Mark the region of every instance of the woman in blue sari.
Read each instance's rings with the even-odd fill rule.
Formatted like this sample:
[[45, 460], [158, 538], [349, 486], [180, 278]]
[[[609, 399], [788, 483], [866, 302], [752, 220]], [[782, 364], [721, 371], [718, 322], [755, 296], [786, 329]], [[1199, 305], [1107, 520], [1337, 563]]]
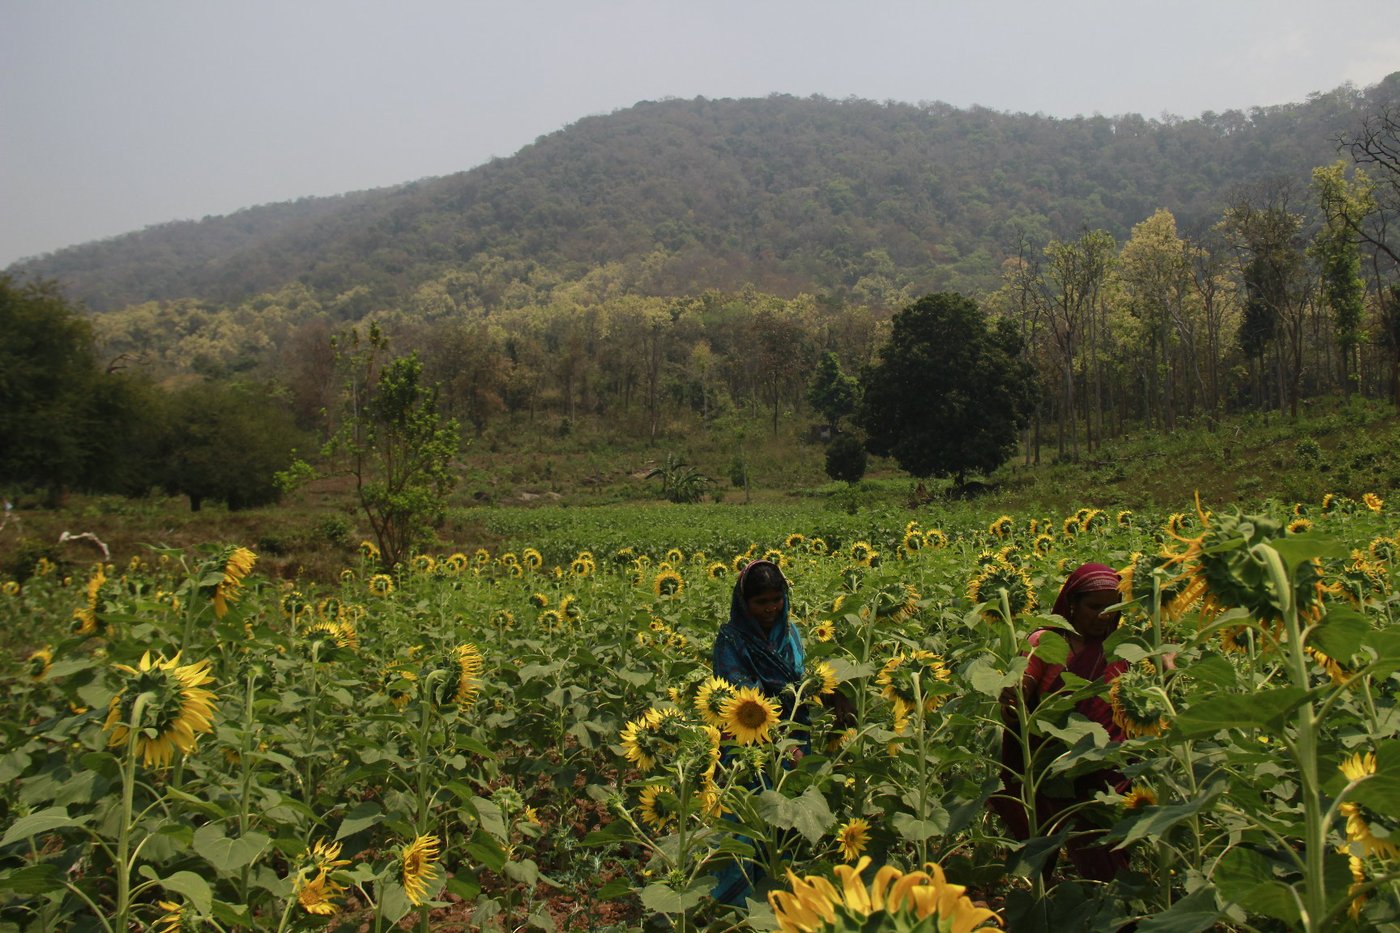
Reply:
[[[768, 697], [781, 703], [781, 721], [793, 720], [794, 691], [787, 688], [800, 682], [804, 675], [804, 651], [799, 633], [789, 618], [789, 585], [780, 568], [769, 560], [757, 560], [748, 564], [740, 574], [732, 593], [729, 619], [719, 628], [712, 653], [713, 674], [737, 687], [755, 687]], [[762, 872], [755, 862], [745, 860], [729, 864], [717, 874], [713, 896], [720, 903], [742, 907]], [[806, 706], [796, 712], [797, 721], [806, 723]], [[744, 837], [739, 837], [742, 842], [752, 842]]]

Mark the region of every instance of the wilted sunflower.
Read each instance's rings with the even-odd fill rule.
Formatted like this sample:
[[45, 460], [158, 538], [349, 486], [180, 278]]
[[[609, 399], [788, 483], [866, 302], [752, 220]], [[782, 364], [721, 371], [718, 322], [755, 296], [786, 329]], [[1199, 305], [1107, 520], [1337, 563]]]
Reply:
[[741, 687], [722, 703], [723, 729], [730, 734], [742, 745], [771, 742], [771, 730], [780, 720], [780, 708], [778, 703], [767, 698], [755, 687]]
[[187, 754], [194, 748], [198, 733], [211, 732], [216, 696], [203, 686], [213, 682], [206, 660], [181, 667], [179, 653], [167, 660], [162, 655], [155, 658], [147, 650], [137, 667], [120, 664], [113, 666], [122, 675], [123, 687], [111, 700], [103, 731], [109, 731], [108, 747], [120, 747], [127, 742], [130, 722], [137, 698], [148, 694], [135, 741], [135, 750], [147, 767], [162, 767], [170, 763], [176, 752]]
[[724, 702], [734, 694], [735, 688], [726, 679], [711, 676], [700, 686], [694, 701], [694, 706], [704, 722], [713, 727], [722, 727], [724, 722], [722, 708]]
[[387, 574], [380, 573], [372, 576], [368, 583], [368, 589], [374, 595], [382, 597], [387, 596], [393, 592], [394, 588], [394, 582], [392, 577]]
[[[1346, 830], [1348, 838], [1361, 848], [1362, 856], [1376, 855], [1386, 859], [1400, 858], [1400, 848], [1395, 840], [1400, 839], [1400, 826], [1391, 819], [1385, 818], [1359, 803], [1349, 801], [1341, 804], [1340, 811], [1346, 818]], [[1358, 752], [1342, 762], [1339, 768], [1349, 781], [1358, 782], [1378, 772], [1374, 753], [1368, 752], [1363, 754]], [[1376, 836], [1373, 826], [1384, 830], [1384, 835]]]
[[927, 863], [924, 870], [905, 873], [890, 865], [881, 866], [867, 890], [861, 877], [872, 861], [864, 855], [854, 866], [841, 865], [834, 867], [837, 885], [820, 876], [799, 877], [789, 869], [787, 876], [791, 891], [769, 891], [768, 899], [782, 933], [831, 933], [869, 929], [946, 931], [962, 933], [985, 928], [984, 921], [1000, 922], [999, 916], [991, 909], [976, 907], [965, 894], [965, 886], [949, 884], [939, 864]]
[[1145, 661], [1140, 664], [1131, 666], [1112, 681], [1108, 699], [1114, 722], [1128, 738], [1150, 735], [1160, 736], [1169, 725], [1170, 708], [1162, 692], [1156, 669], [1150, 662]]
[[684, 581], [679, 573], [670, 569], [659, 572], [653, 579], [653, 592], [660, 597], [667, 597], [677, 595], [684, 589]]
[[639, 804], [639, 812], [643, 822], [658, 832], [664, 831], [669, 825], [677, 820], [679, 813], [679, 804], [668, 786], [660, 783], [652, 783], [644, 786], [640, 793]]
[[855, 861], [864, 851], [869, 841], [870, 825], [864, 818], [856, 817], [848, 821], [838, 829], [837, 837], [843, 860], [848, 862]]
[[974, 604], [998, 600], [1000, 591], [1005, 590], [1010, 609], [1013, 614], [1030, 613], [1036, 607], [1037, 597], [1028, 575], [1024, 569], [1000, 562], [992, 562], [968, 583], [967, 596]]
[[46, 646], [32, 652], [27, 659], [27, 665], [31, 681], [37, 682], [44, 680], [52, 666], [53, 654], [51, 646]]
[[681, 711], [674, 708], [657, 709], [652, 707], [636, 720], [629, 721], [622, 731], [620, 738], [625, 757], [644, 772], [651, 771], [661, 758], [673, 755], [678, 748], [683, 737], [684, 725]]
[[420, 906], [435, 892], [440, 876], [437, 861], [440, 849], [440, 840], [435, 835], [420, 835], [401, 850], [401, 885], [413, 906]]
[[1373, 493], [1367, 491], [1362, 498], [1366, 508], [1373, 512], [1378, 513], [1382, 511], [1384, 504], [1384, 499]]

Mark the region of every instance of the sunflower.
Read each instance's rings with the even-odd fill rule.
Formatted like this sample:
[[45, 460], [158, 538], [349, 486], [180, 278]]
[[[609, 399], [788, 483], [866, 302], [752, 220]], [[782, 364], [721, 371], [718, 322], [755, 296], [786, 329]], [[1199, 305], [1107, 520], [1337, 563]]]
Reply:
[[722, 727], [724, 722], [722, 709], [724, 702], [734, 695], [735, 689], [728, 681], [722, 678], [711, 676], [700, 686], [694, 701], [694, 706], [704, 722], [713, 727]]
[[831, 663], [823, 660], [811, 664], [808, 669], [806, 681], [803, 685], [803, 694], [810, 696], [824, 696], [834, 694], [840, 682], [835, 669]]
[[570, 564], [570, 573], [575, 576], [582, 577], [589, 576], [595, 572], [596, 566], [593, 561], [584, 559], [582, 556], [578, 556]]
[[720, 705], [723, 722], [723, 728], [740, 743], [746, 745], [771, 741], [771, 730], [780, 721], [780, 709], [778, 704], [765, 696], [755, 687], [740, 687]]
[[257, 558], [255, 553], [245, 547], [231, 547], [226, 549], [221, 559], [222, 567], [222, 579], [215, 585], [212, 595], [212, 600], [216, 618], [221, 618], [228, 612], [228, 604], [234, 602], [239, 597], [243, 581], [251, 570]]
[[157, 902], [157, 907], [164, 912], [156, 919], [150, 928], [153, 933], [180, 933], [184, 928], [184, 906], [180, 903], [162, 900]]
[[1298, 517], [1289, 522], [1286, 528], [1287, 534], [1300, 534], [1308, 531], [1313, 528], [1313, 523], [1310, 519], [1303, 517]]
[[109, 731], [108, 747], [118, 747], [127, 742], [133, 711], [138, 697], [147, 696], [135, 740], [135, 750], [147, 767], [162, 767], [170, 763], [177, 750], [184, 755], [193, 749], [198, 733], [212, 731], [215, 695], [203, 686], [212, 682], [207, 660], [181, 666], [179, 653], [167, 660], [161, 655], [153, 660], [148, 650], [137, 667], [119, 664], [114, 667], [123, 677], [123, 687], [111, 700], [103, 731]]
[[684, 588], [684, 581], [679, 573], [670, 569], [666, 569], [657, 574], [654, 578], [652, 584], [654, 593], [659, 597], [666, 597], [678, 595]]
[[1107, 515], [1102, 509], [1087, 509], [1081, 510], [1080, 521], [1080, 529], [1085, 532], [1088, 532], [1105, 526], [1110, 521]]
[[819, 556], [825, 556], [831, 552], [825, 538], [815, 536], [807, 540], [806, 547], [808, 553]]
[[44, 680], [52, 666], [53, 651], [51, 646], [46, 646], [33, 652], [27, 657], [27, 665], [31, 681], [38, 682]]
[[974, 603], [992, 602], [999, 599], [999, 593], [1005, 590], [1010, 611], [1014, 614], [1024, 614], [1035, 610], [1038, 598], [1025, 569], [997, 561], [987, 566], [968, 583], [967, 596]]
[[1003, 514], [993, 521], [988, 527], [988, 532], [997, 539], [1005, 539], [1010, 533], [1014, 524], [1014, 519], [1009, 515]]
[[1079, 516], [1073, 515], [1063, 519], [1062, 532], [1065, 537], [1074, 537], [1081, 529]]
[[461, 552], [455, 552], [444, 559], [443, 564], [447, 571], [455, 575], [464, 572], [467, 568], [469, 564], [469, 560], [465, 554]]
[[869, 856], [862, 856], [854, 866], [842, 865], [834, 867], [837, 885], [820, 876], [799, 877], [789, 869], [786, 876], [792, 891], [769, 891], [768, 899], [782, 933], [833, 933], [838, 930], [877, 929], [926, 929], [962, 933], [985, 928], [984, 921], [1000, 922], [999, 916], [990, 909], [977, 907], [965, 894], [965, 886], [949, 884], [939, 864], [926, 863], [925, 870], [906, 873], [886, 864], [877, 871], [868, 891], [861, 877], [870, 864]]
[[345, 892], [345, 886], [332, 881], [326, 868], [322, 868], [314, 877], [308, 880], [304, 875], [297, 878], [294, 887], [298, 901], [306, 912], [320, 916], [328, 916], [334, 914], [337, 908], [334, 899]]
[[872, 557], [876, 552], [869, 542], [863, 540], [859, 540], [851, 544], [848, 552], [851, 560], [857, 563], [868, 565]]
[[[941, 704], [946, 697], [935, 688], [936, 684], [949, 682], [952, 675], [939, 656], [929, 651], [918, 649], [907, 655], [900, 652], [889, 658], [876, 678], [876, 684], [881, 687], [881, 695], [890, 701], [895, 707], [897, 721], [902, 724], [908, 714], [915, 709], [917, 701], [916, 693], [922, 696], [924, 712], [931, 712]], [[918, 690], [914, 689], [916, 675], [918, 679]]]
[[537, 591], [531, 594], [529, 598], [529, 603], [537, 609], [543, 609], [548, 607], [549, 603], [549, 598], [546, 594]]
[[1122, 805], [1124, 809], [1135, 810], [1150, 806], [1156, 806], [1158, 802], [1157, 794], [1150, 786], [1133, 784], [1129, 792], [1123, 795]]
[[457, 647], [441, 661], [429, 682], [433, 684], [433, 696], [439, 706], [455, 706], [460, 710], [467, 710], [475, 700], [480, 690], [483, 665], [483, 658], [478, 648], [472, 644], [463, 644]]
[[847, 862], [855, 861], [864, 851], [869, 841], [870, 825], [865, 819], [856, 816], [840, 827], [837, 833], [837, 837], [843, 860]]
[[1373, 493], [1367, 491], [1362, 498], [1366, 508], [1373, 512], [1378, 513], [1382, 511], [1384, 504], [1384, 500], [1380, 497]]
[[1168, 726], [1171, 711], [1158, 681], [1156, 668], [1148, 661], [1129, 668], [1113, 680], [1108, 699], [1114, 722], [1129, 739], [1146, 735], [1160, 736]]
[[1352, 883], [1349, 887], [1348, 894], [1352, 899], [1348, 909], [1348, 914], [1353, 920], [1358, 919], [1370, 896], [1360, 892], [1367, 882], [1364, 861], [1350, 851], [1348, 846], [1338, 847], [1338, 853], [1348, 857], [1348, 866], [1352, 879]]
[[835, 625], [831, 619], [822, 619], [813, 625], [811, 631], [814, 638], [819, 642], [829, 642], [835, 637]]
[[640, 793], [638, 809], [643, 822], [658, 832], [664, 831], [669, 824], [677, 821], [679, 813], [678, 801], [667, 785], [652, 783], [645, 785]]
[[440, 840], [435, 835], [420, 835], [401, 849], [401, 885], [413, 906], [421, 906], [436, 889], [440, 876], [437, 861], [440, 850]]
[[305, 597], [300, 591], [293, 589], [283, 595], [279, 602], [279, 610], [282, 616], [296, 622], [301, 616], [312, 612], [312, 607]]
[[681, 564], [685, 561], [685, 557], [684, 553], [680, 548], [672, 547], [665, 551], [664, 560], [673, 565]]
[[[1400, 832], [1400, 826], [1385, 818], [1359, 803], [1349, 801], [1341, 804], [1340, 811], [1346, 818], [1346, 834], [1353, 844], [1360, 847], [1362, 856], [1377, 855], [1385, 860], [1400, 857], [1400, 849], [1395, 840]], [[1378, 772], [1374, 753], [1355, 754], [1342, 762], [1339, 768], [1350, 782], [1358, 782]], [[1384, 834], [1378, 837], [1375, 833], [1375, 828], [1381, 828]]]
[[324, 636], [330, 639], [338, 648], [355, 649], [359, 647], [358, 633], [352, 623], [344, 621], [318, 621], [309, 627], [306, 632], [308, 637]]
[[889, 585], [877, 591], [873, 598], [877, 618], [889, 620], [897, 624], [903, 623], [916, 614], [920, 607], [921, 596], [912, 585], [905, 583]]
[[372, 576], [368, 583], [368, 588], [371, 593], [377, 596], [384, 597], [392, 593], [394, 589], [394, 582], [392, 577], [387, 574], [380, 573]]
[[661, 757], [674, 754], [680, 744], [684, 724], [681, 711], [674, 708], [659, 709], [652, 707], [636, 720], [629, 721], [622, 731], [620, 738], [625, 757], [644, 772], [652, 770]]
[[1133, 512], [1130, 510], [1121, 510], [1115, 514], [1115, 521], [1118, 526], [1123, 527], [1131, 527], [1133, 519]]
[[922, 534], [924, 541], [924, 545], [933, 549], [940, 549], [948, 547], [948, 537], [939, 527], [923, 530]]
[[380, 549], [376, 544], [366, 539], [361, 541], [358, 546], [361, 557], [369, 561], [377, 561], [380, 556]]
[[496, 627], [503, 630], [508, 630], [514, 628], [515, 622], [514, 614], [508, 609], [501, 608], [495, 611], [492, 615], [492, 624]]
[[[21, 591], [21, 586], [17, 581], [11, 580], [7, 580], [0, 584], [0, 592], [7, 596], [17, 596]], [[77, 612], [75, 612], [75, 617], [77, 616]]]
[[1040, 534], [1035, 537], [1032, 547], [1037, 556], [1043, 557], [1047, 556], [1055, 544], [1055, 540], [1053, 536], [1049, 534]]
[[73, 623], [74, 635], [86, 636], [98, 633], [102, 626], [97, 614], [101, 590], [107, 580], [102, 563], [94, 564], [93, 573], [85, 586], [86, 601], [84, 606], [73, 612]]
[[541, 568], [544, 562], [541, 552], [532, 547], [525, 547], [520, 553], [520, 563], [532, 570], [537, 570]]
[[924, 546], [925, 542], [923, 534], [916, 528], [906, 532], [901, 540], [901, 546], [906, 553], [912, 553], [918, 551]]
[[706, 574], [710, 579], [715, 580], [724, 579], [730, 572], [728, 566], [721, 561], [713, 561], [706, 567]]
[[1179, 535], [1187, 528], [1187, 517], [1185, 513], [1178, 512], [1170, 514], [1162, 529], [1174, 537]]
[[577, 620], [581, 615], [581, 610], [579, 609], [577, 596], [573, 594], [566, 594], [560, 600], [557, 609], [558, 613], [564, 618], [570, 620]]

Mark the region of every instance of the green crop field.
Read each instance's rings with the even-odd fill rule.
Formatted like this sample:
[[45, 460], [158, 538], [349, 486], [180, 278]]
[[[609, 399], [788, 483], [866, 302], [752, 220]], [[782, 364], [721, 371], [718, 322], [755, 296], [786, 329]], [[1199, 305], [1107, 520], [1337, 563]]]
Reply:
[[[256, 552], [231, 545], [152, 549], [122, 562], [60, 569], [46, 559], [0, 594], [0, 626], [35, 649], [6, 683], [0, 929], [464, 929], [802, 928], [824, 910], [857, 930], [875, 866], [943, 893], [887, 907], [885, 929], [967, 929], [992, 911], [1011, 929], [1263, 930], [1376, 928], [1396, 921], [1400, 748], [1397, 738], [1396, 523], [1381, 495], [1264, 505], [1251, 514], [1182, 501], [1175, 512], [1082, 509], [985, 515], [970, 507], [839, 511], [821, 504], [496, 510], [485, 521], [500, 547], [420, 555], [388, 574], [367, 545], [329, 582], [268, 576]], [[1057, 842], [1083, 824], [1050, 821], [1025, 845], [1012, 841], [987, 804], [998, 790], [999, 693], [1023, 671], [1025, 635], [1042, 625], [1065, 573], [1087, 560], [1131, 570], [1123, 622], [1108, 651], [1132, 663], [1109, 699], [1130, 737], [1119, 744], [1075, 712], [1072, 691], [1039, 707], [1023, 737], [1048, 736], [1031, 772], [1049, 788], [1081, 772], [1115, 767], [1132, 786], [1084, 801], [1083, 814], [1129, 854], [1130, 870], [1108, 885], [1082, 879], [1065, 859], [1047, 876], [1040, 870]], [[810, 708], [811, 728], [766, 721], [756, 733], [726, 715], [709, 670], [709, 651], [741, 563], [765, 555], [785, 567], [810, 672], [795, 703]], [[767, 872], [744, 908], [712, 901], [713, 875], [738, 858]], [[856, 718], [844, 729], [811, 698], [834, 689], [850, 699]], [[867, 856], [872, 868], [835, 889], [816, 881]], [[913, 926], [932, 910], [940, 926]]]

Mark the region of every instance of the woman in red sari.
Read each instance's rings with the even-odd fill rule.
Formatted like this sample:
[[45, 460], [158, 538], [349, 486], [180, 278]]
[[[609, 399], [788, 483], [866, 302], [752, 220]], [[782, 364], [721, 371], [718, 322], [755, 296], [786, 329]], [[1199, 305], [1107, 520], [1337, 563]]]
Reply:
[[[1080, 566], [1066, 580], [1051, 611], [1069, 623], [1067, 628], [1043, 628], [1029, 635], [1027, 654], [1045, 638], [1063, 638], [1069, 650], [1064, 665], [1048, 663], [1032, 654], [1018, 690], [1027, 712], [1035, 709], [1043, 698], [1064, 688], [1062, 673], [1067, 671], [1089, 681], [1111, 682], [1128, 668], [1127, 661], [1109, 661], [1104, 654], [1104, 640], [1119, 626], [1119, 613], [1106, 610], [1120, 601], [1118, 572], [1104, 564], [1090, 563]], [[1020, 734], [1016, 688], [1008, 688], [1000, 697], [1004, 728], [1001, 750], [1003, 791], [990, 802], [1014, 838], [1025, 842], [1031, 835], [1028, 817], [1022, 799], [1025, 764]], [[1071, 835], [1065, 847], [1077, 871], [1085, 878], [1107, 882], [1128, 864], [1127, 854], [1096, 843], [1096, 827], [1080, 815], [1068, 819]], [[1091, 799], [1099, 791], [1124, 784], [1122, 774], [1105, 768], [1073, 779], [1073, 797], [1051, 796], [1037, 789], [1035, 804], [1039, 835], [1050, 835], [1062, 828], [1058, 815], [1072, 805]], [[1122, 741], [1124, 734], [1114, 722], [1111, 707], [1101, 695], [1077, 701], [1076, 711], [1103, 726], [1112, 742]], [[1032, 754], [1047, 740], [1035, 737], [1031, 744]], [[1052, 855], [1043, 871], [1048, 876], [1056, 860]], [[1041, 755], [1041, 766], [1050, 759]]]

